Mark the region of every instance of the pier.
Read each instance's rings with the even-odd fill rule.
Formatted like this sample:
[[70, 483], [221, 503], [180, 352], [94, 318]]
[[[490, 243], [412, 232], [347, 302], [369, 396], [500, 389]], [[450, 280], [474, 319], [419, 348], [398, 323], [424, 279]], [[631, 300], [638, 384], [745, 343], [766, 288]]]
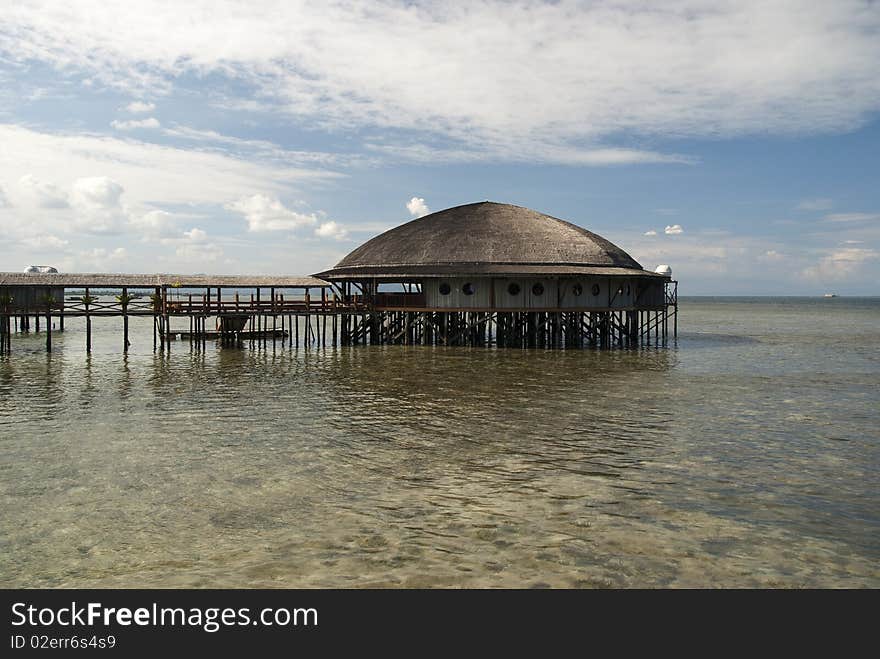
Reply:
[[334, 267], [312, 276], [226, 276], [147, 274], [87, 274], [40, 272], [0, 273], [0, 354], [10, 354], [16, 333], [40, 332], [41, 322], [46, 334], [46, 350], [52, 352], [53, 320], [63, 332], [67, 317], [85, 317], [85, 350], [90, 353], [92, 320], [114, 316], [123, 318], [122, 350], [129, 350], [129, 318], [151, 317], [154, 349], [167, 349], [179, 338], [201, 348], [209, 339], [233, 346], [249, 342], [286, 341], [289, 346], [409, 345], [488, 346], [511, 348], [624, 348], [663, 344], [678, 332], [678, 285], [668, 264], [648, 271], [622, 249], [584, 228], [526, 208], [489, 201], [443, 210], [397, 226], [357, 247]]
[[0, 273], [0, 355], [12, 353], [15, 334], [45, 333], [47, 352], [52, 352], [52, 333], [65, 331], [65, 318], [85, 318], [85, 352], [92, 352], [92, 322], [110, 318], [123, 318], [120, 348], [126, 353], [130, 345], [128, 326], [129, 318], [152, 318], [154, 349], [170, 349], [172, 342], [188, 342], [198, 347], [212, 340], [231, 347], [257, 342], [280, 342], [291, 347], [403, 344], [426, 345], [567, 348], [599, 347], [603, 348], [665, 343], [669, 336], [677, 336], [677, 282], [669, 281], [664, 288], [664, 300], [651, 307], [622, 306], [612, 309], [603, 307], [561, 310], [557, 308], [447, 308], [440, 310], [428, 306], [420, 286], [413, 284], [408, 293], [371, 293], [380, 285], [375, 282], [332, 284], [314, 277], [188, 276], [108, 274], [38, 274]]
[[[179, 336], [197, 344], [217, 339], [231, 346], [247, 341], [302, 341], [303, 345], [336, 345], [339, 341], [340, 318], [344, 315], [364, 311], [357, 301], [342, 302], [327, 282], [313, 277], [99, 274], [0, 273], [0, 354], [10, 354], [15, 334], [43, 331], [46, 337], [46, 350], [51, 352], [54, 320], [60, 333], [64, 331], [66, 318], [85, 317], [85, 344], [87, 353], [91, 352], [93, 320], [111, 317], [124, 318], [121, 346], [124, 353], [129, 347], [128, 319], [151, 317], [153, 324], [153, 348], [166, 349]], [[251, 291], [246, 295], [239, 293], [243, 289]]]

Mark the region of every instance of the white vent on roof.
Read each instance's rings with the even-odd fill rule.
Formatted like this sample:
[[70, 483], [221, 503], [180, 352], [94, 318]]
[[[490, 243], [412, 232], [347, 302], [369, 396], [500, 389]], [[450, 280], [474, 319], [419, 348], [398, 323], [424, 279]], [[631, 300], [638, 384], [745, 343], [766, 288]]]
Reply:
[[665, 264], [662, 264], [657, 266], [655, 270], [656, 273], [670, 277], [672, 276], [672, 270], [670, 266]]
[[31, 265], [25, 268], [24, 273], [58, 274], [58, 270], [54, 267], [50, 266]]

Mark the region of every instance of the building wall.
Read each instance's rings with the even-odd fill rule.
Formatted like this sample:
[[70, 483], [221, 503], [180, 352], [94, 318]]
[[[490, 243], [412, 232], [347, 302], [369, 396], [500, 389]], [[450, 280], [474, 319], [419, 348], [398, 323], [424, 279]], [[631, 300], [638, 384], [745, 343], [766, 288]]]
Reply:
[[[473, 308], [526, 309], [625, 308], [633, 306], [646, 307], [662, 305], [664, 300], [663, 281], [634, 278], [602, 277], [579, 277], [552, 279], [533, 277], [529, 278], [464, 278], [426, 279], [422, 284], [427, 308]], [[465, 295], [463, 288], [469, 283], [474, 291], [471, 295]], [[445, 284], [450, 291], [444, 295], [440, 291]]]
[[578, 277], [560, 281], [560, 308], [592, 308], [596, 307], [607, 308], [609, 283], [608, 278], [594, 277]]
[[0, 297], [8, 295], [12, 297], [11, 311], [20, 312], [27, 310], [31, 312], [40, 312], [44, 311], [44, 306], [42, 301], [48, 291], [54, 297], [56, 305], [63, 305], [64, 301], [64, 287], [28, 286], [7, 286], [5, 287], [0, 287]]
[[[425, 294], [427, 306], [433, 308], [483, 308], [491, 306], [491, 280], [486, 278], [450, 278], [448, 279], [427, 279], [423, 284], [423, 290]], [[463, 291], [466, 284], [470, 284], [473, 292], [469, 295]], [[441, 294], [441, 287], [448, 286], [449, 292], [445, 294]]]
[[665, 304], [665, 286], [663, 280], [655, 279], [639, 281], [638, 298], [635, 304], [640, 307], [658, 307]]

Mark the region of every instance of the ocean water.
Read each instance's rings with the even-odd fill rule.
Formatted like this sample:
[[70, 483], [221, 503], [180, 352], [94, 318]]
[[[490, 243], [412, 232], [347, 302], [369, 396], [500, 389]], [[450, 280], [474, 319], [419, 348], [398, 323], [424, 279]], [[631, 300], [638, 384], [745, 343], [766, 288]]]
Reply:
[[683, 298], [678, 341], [639, 350], [563, 351], [406, 347], [292, 349], [282, 346], [192, 349], [187, 342], [176, 342], [169, 353], [153, 352], [150, 320], [132, 320], [132, 352], [121, 355], [121, 320], [95, 319], [92, 356], [85, 355], [82, 323], [70, 320], [47, 356], [43, 334], [15, 338], [13, 354], [0, 360], [0, 587], [880, 587], [880, 299]]

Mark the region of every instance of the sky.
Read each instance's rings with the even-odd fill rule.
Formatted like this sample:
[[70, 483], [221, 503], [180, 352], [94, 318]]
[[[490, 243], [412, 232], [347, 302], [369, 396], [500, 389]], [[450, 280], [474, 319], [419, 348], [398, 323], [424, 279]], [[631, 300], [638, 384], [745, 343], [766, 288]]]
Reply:
[[327, 269], [370, 236], [429, 212], [482, 200], [518, 204], [573, 222], [612, 240], [649, 269], [669, 263], [684, 295], [877, 295], [880, 288], [880, 3], [864, 1], [648, 1], [539, 2], [255, 1], [129, 2], [0, 0], [0, 270], [19, 271], [28, 265], [53, 265], [66, 272], [146, 272], [301, 275]]

